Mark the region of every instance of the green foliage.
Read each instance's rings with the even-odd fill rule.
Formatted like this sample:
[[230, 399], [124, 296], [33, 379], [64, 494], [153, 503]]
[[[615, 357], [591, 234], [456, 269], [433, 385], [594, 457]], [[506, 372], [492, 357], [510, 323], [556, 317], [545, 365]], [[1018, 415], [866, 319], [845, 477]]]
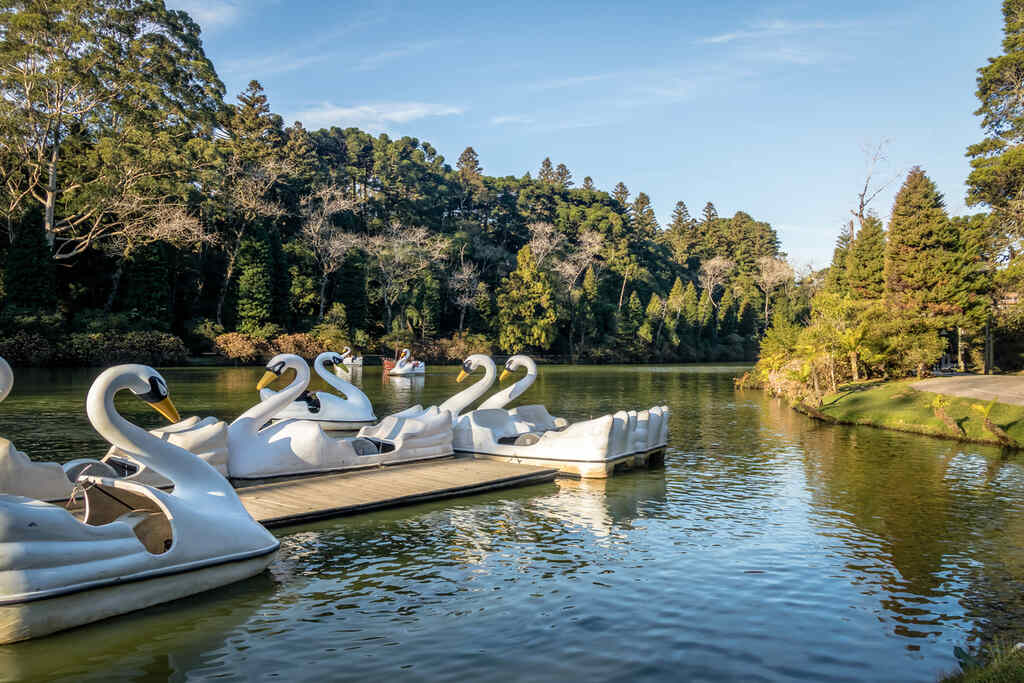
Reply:
[[553, 307], [551, 287], [546, 278], [538, 269], [529, 246], [525, 246], [517, 253], [517, 267], [503, 283], [497, 298], [500, 325], [499, 344], [504, 351], [516, 352], [528, 349], [547, 350], [553, 340], [557, 318]]
[[255, 336], [261, 336], [257, 332], [274, 319], [274, 266], [272, 248], [265, 234], [257, 233], [253, 236], [244, 240], [238, 257], [239, 267], [237, 304], [237, 323], [239, 331]]
[[325, 315], [323, 320], [310, 330], [310, 334], [328, 349], [339, 351], [347, 346], [353, 346], [353, 336], [350, 332], [345, 307], [340, 303], [334, 303]]
[[51, 250], [47, 244], [41, 223], [27, 222], [21, 225], [14, 242], [8, 254], [4, 277], [5, 303], [9, 306], [44, 311], [52, 311], [56, 303], [56, 289], [54, 267]]
[[885, 282], [884, 271], [886, 249], [885, 238], [881, 222], [877, 217], [869, 215], [864, 221], [857, 233], [856, 238], [849, 248], [846, 277], [849, 290], [855, 296], [862, 299], [879, 299], [883, 296]]

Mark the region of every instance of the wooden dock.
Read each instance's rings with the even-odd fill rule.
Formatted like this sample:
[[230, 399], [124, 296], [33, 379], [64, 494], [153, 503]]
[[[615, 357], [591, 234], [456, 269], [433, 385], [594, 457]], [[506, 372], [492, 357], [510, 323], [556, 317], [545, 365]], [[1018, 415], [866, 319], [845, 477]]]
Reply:
[[557, 473], [556, 469], [545, 468], [460, 456], [429, 462], [288, 480], [237, 489], [239, 497], [252, 516], [264, 526], [271, 528], [375, 510], [552, 481]]

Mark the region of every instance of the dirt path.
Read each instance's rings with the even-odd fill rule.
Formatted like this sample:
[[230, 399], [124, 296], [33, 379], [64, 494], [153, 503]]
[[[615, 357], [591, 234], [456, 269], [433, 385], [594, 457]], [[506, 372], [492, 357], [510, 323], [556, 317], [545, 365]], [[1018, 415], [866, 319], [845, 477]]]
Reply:
[[929, 378], [915, 383], [911, 385], [914, 389], [954, 396], [973, 398], [988, 402], [995, 398], [1001, 403], [1019, 405], [1024, 405], [1024, 376], [998, 375], [963, 375], [959, 376]]

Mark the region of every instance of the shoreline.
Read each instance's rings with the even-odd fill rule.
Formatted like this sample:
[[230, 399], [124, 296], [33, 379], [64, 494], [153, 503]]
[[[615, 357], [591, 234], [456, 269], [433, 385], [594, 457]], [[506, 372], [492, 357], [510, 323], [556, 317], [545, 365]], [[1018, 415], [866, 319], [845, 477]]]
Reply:
[[[908, 379], [841, 386], [838, 392], [825, 396], [820, 407], [816, 408], [792, 401], [791, 406], [798, 412], [821, 422], [857, 426], [867, 426], [967, 443], [997, 446], [1012, 451], [1020, 451], [1024, 442], [1024, 406], [995, 402], [991, 403], [990, 422], [1004, 431], [1015, 444], [1002, 441], [987, 429], [982, 410], [990, 404], [978, 399], [924, 391], [911, 386], [917, 379]], [[942, 409], [960, 431], [956, 432], [936, 414], [935, 403], [937, 399], [942, 402]]]

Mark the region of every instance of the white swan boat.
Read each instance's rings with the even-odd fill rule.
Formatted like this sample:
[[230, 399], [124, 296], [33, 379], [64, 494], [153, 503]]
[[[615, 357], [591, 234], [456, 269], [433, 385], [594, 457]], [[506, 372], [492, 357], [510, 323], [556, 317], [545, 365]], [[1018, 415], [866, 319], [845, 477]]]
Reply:
[[426, 364], [421, 361], [410, 360], [410, 350], [406, 348], [402, 352], [400, 357], [393, 367], [386, 370], [387, 374], [395, 376], [420, 375], [425, 374], [425, 370]]
[[[650, 457], [664, 449], [667, 444], [669, 408], [661, 405], [644, 411], [625, 411], [571, 424], [563, 418], [553, 417], [543, 405], [528, 405], [507, 410], [503, 407], [518, 397], [532, 385], [537, 375], [536, 365], [528, 356], [518, 355], [508, 359], [500, 380], [516, 369], [526, 368], [527, 374], [511, 386], [485, 400], [479, 408], [456, 418], [454, 429], [454, 447], [456, 451], [472, 453], [510, 462], [556, 467], [563, 473], [586, 478], [606, 478], [619, 466], [638, 466], [648, 464]], [[478, 360], [486, 369], [484, 378], [479, 381], [481, 396], [493, 381], [494, 364], [488, 357], [486, 362]]]
[[327, 435], [320, 425], [305, 420], [291, 419], [264, 427], [266, 423], [301, 395], [310, 380], [309, 367], [303, 359], [293, 354], [282, 354], [272, 358], [256, 388], [262, 390], [289, 369], [295, 370], [295, 377], [287, 387], [243, 413], [228, 428], [228, 475], [236, 484], [288, 476], [306, 475], [402, 463], [453, 455], [451, 417], [446, 412], [418, 417], [388, 416], [375, 425], [362, 428], [355, 437], [337, 438]]
[[[377, 422], [370, 399], [358, 388], [340, 375], [344, 355], [339, 355], [330, 351], [317, 355], [313, 367], [316, 373], [341, 396], [327, 392], [312, 393], [305, 391], [295, 400], [275, 415], [273, 421], [277, 422], [287, 419], [301, 419], [317, 423], [326, 430], [354, 430]], [[260, 399], [265, 402], [278, 393], [266, 387], [259, 391]], [[328, 370], [329, 365], [335, 372]], [[345, 352], [349, 351], [347, 346]]]
[[0, 644], [29, 639], [198, 593], [253, 576], [264, 570], [279, 547], [278, 540], [252, 519], [227, 481], [215, 469], [194, 455], [133, 425], [117, 413], [113, 397], [126, 388], [171, 419], [178, 417], [161, 376], [154, 369], [140, 365], [122, 365], [104, 371], [94, 382], [87, 397], [87, 414], [95, 429], [108, 441], [173, 481], [174, 492], [167, 492], [132, 481], [83, 474], [78, 483], [85, 487], [86, 510], [82, 521], [61, 507], [21, 496], [0, 495]]
[[363, 359], [362, 355], [356, 356], [352, 355], [350, 347], [345, 346], [343, 350], [342, 355], [342, 364], [346, 366], [363, 366]]

